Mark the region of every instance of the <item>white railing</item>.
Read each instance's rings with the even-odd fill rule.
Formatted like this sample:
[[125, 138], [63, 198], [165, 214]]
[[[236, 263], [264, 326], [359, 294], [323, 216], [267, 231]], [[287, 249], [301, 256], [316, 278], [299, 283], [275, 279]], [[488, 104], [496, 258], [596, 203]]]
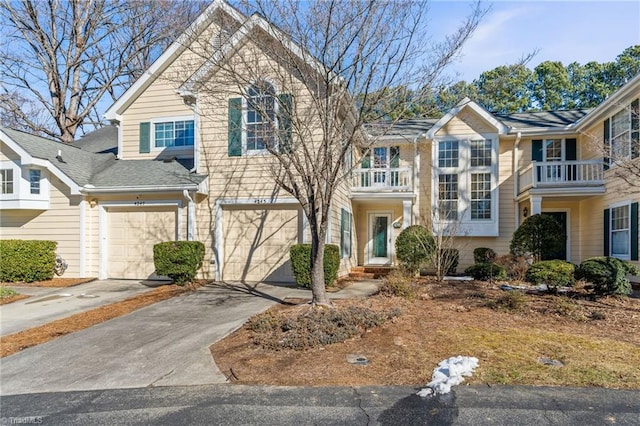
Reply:
[[411, 168], [365, 168], [363, 169], [354, 169], [353, 173], [352, 188], [353, 191], [411, 191]]
[[519, 188], [520, 192], [524, 191], [530, 188], [555, 187], [599, 186], [604, 184], [604, 170], [602, 160], [583, 160], [581, 161], [564, 161], [534, 162], [523, 169], [519, 171]]

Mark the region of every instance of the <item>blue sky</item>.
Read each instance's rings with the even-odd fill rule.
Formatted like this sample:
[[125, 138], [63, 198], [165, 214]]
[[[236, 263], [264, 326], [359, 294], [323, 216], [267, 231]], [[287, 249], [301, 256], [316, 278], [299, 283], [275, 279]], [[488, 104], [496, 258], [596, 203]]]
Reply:
[[[538, 49], [538, 53], [529, 64], [530, 69], [547, 60], [560, 61], [565, 65], [575, 61], [584, 64], [590, 61], [604, 62], [611, 61], [628, 46], [640, 44], [640, 1], [513, 1], [490, 1], [491, 9], [463, 50], [462, 55], [450, 68], [449, 72], [456, 80], [463, 79], [469, 82], [478, 77], [482, 72], [502, 65], [515, 63], [523, 56]], [[467, 1], [437, 1], [432, 4], [427, 30], [430, 34], [453, 31], [471, 6]]]

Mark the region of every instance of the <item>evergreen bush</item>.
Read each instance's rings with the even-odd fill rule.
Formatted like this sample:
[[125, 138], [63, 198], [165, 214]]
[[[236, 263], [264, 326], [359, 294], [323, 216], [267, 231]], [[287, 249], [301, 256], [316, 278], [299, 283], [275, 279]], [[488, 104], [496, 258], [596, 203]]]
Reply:
[[548, 260], [535, 263], [528, 269], [526, 276], [526, 280], [537, 285], [546, 284], [549, 292], [551, 293], [555, 293], [558, 287], [574, 285], [574, 273], [575, 267], [572, 263], [560, 260]]
[[167, 276], [173, 280], [176, 284], [181, 285], [192, 282], [195, 278], [197, 271], [201, 268], [204, 257], [205, 249], [203, 242], [193, 241], [169, 241], [155, 244], [153, 248], [154, 258], [154, 264], [157, 275]]
[[592, 284], [594, 293], [601, 295], [629, 295], [632, 289], [629, 281], [626, 275], [638, 275], [638, 270], [635, 266], [628, 262], [611, 257], [594, 257], [584, 261], [576, 268], [575, 275], [575, 279], [584, 280]]
[[2, 258], [0, 264], [0, 281], [5, 282], [29, 282], [47, 280], [53, 278], [57, 242], [53, 241], [39, 240], [0, 240], [0, 253]]
[[[293, 272], [297, 285], [308, 288], [311, 288], [311, 244], [295, 244], [290, 249], [290, 259]], [[339, 246], [331, 244], [325, 244], [324, 249], [324, 257], [323, 261], [324, 277], [325, 286], [331, 286], [336, 281], [340, 263], [340, 250]]]
[[433, 237], [427, 228], [421, 225], [413, 225], [404, 229], [398, 236], [395, 243], [396, 255], [402, 267], [414, 274], [419, 272], [421, 267], [428, 261], [430, 255], [435, 248], [435, 242]]
[[472, 276], [475, 280], [484, 281], [503, 280], [507, 278], [507, 274], [505, 269], [501, 266], [494, 263], [478, 263], [469, 267], [465, 270], [465, 274]]
[[535, 261], [546, 260], [551, 254], [556, 253], [562, 250], [566, 242], [566, 235], [562, 227], [552, 216], [541, 214], [537, 214], [529, 217], [522, 223], [514, 233], [510, 246], [511, 254], [522, 256], [529, 254], [534, 256]]

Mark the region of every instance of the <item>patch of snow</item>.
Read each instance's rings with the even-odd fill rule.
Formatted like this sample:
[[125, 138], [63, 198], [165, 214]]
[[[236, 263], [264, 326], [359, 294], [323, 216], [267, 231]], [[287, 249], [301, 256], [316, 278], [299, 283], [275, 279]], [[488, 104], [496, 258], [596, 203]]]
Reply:
[[433, 372], [432, 377], [432, 381], [426, 385], [427, 386], [416, 394], [421, 397], [432, 396], [436, 394], [445, 394], [450, 392], [452, 386], [458, 385], [464, 381], [464, 377], [468, 377], [472, 375], [474, 371], [478, 366], [478, 359], [474, 357], [461, 356], [457, 356], [446, 359], [440, 362]]
[[446, 281], [473, 281], [474, 279], [472, 277], [468, 276], [445, 276], [442, 278]]

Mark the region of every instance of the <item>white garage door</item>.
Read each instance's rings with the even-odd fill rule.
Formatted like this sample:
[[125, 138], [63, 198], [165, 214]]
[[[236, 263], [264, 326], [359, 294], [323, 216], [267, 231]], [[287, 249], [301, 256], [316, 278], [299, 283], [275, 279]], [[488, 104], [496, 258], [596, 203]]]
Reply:
[[169, 206], [162, 207], [126, 208], [110, 208], [107, 215], [108, 219], [108, 244], [107, 269], [109, 278], [139, 279], [156, 278], [153, 257], [153, 245], [160, 242], [177, 240], [176, 230], [177, 208]]
[[294, 282], [289, 256], [289, 248], [298, 242], [298, 210], [290, 210], [268, 209], [263, 210], [251, 209], [225, 210], [223, 214], [224, 218], [224, 260], [223, 279], [231, 281], [249, 281]]

